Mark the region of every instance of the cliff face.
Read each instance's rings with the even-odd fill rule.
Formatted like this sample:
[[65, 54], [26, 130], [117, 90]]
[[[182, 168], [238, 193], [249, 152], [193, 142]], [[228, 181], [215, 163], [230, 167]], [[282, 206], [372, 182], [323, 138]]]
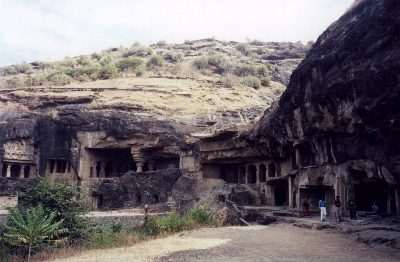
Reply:
[[317, 159], [317, 162], [341, 163], [346, 161], [358, 159], [368, 159], [380, 165], [384, 165], [394, 174], [400, 175], [400, 6], [400, 2], [395, 0], [359, 0], [336, 22], [329, 27], [319, 38], [303, 61], [293, 73], [289, 84], [275, 108], [266, 112], [255, 128], [247, 134], [250, 141], [262, 141], [267, 144], [267, 148], [277, 157], [289, 157], [292, 146], [306, 142], [310, 144], [314, 154], [319, 156], [321, 150], [330, 151], [329, 157]]

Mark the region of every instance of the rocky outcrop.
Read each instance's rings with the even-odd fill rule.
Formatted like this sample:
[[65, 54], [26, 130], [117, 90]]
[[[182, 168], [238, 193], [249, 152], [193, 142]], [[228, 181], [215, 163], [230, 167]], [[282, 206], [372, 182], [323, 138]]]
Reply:
[[247, 134], [247, 139], [252, 142], [262, 141], [276, 158], [286, 158], [291, 155], [293, 146], [307, 142], [317, 159], [317, 164], [331, 163], [336, 164], [356, 159], [369, 159], [379, 166], [385, 167], [390, 173], [400, 177], [400, 108], [398, 104], [400, 100], [400, 2], [395, 0], [361, 0], [355, 2], [351, 8], [336, 22], [331, 25], [318, 39], [304, 60], [293, 73], [288, 87], [275, 107], [267, 111], [254, 129]]

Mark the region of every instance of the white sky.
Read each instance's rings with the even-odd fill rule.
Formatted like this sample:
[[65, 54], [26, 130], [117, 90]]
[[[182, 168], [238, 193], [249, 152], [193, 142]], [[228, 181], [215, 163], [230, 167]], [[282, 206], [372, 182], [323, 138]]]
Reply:
[[266, 41], [304, 41], [315, 40], [331, 23], [338, 19], [354, 0], [130, 0], [9, 0], [0, 0], [0, 66], [37, 60], [44, 60], [48, 61], [61, 59], [68, 55], [88, 54], [111, 47], [130, 46], [135, 40], [147, 45], [162, 40], [175, 43], [202, 38], [213, 37], [223, 40], [245, 41], [247, 39], [256, 39]]

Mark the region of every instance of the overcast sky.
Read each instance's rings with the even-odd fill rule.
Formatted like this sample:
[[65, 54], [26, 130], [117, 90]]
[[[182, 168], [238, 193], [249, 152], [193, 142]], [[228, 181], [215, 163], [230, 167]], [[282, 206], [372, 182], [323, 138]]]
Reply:
[[130, 46], [135, 40], [147, 45], [162, 40], [175, 43], [202, 38], [213, 37], [223, 40], [245, 41], [247, 39], [255, 39], [267, 41], [307, 41], [314, 40], [352, 4], [353, 0], [129, 0], [9, 0], [0, 0], [0, 65], [4, 65], [41, 60], [49, 61], [80, 54], [88, 54], [111, 47]]

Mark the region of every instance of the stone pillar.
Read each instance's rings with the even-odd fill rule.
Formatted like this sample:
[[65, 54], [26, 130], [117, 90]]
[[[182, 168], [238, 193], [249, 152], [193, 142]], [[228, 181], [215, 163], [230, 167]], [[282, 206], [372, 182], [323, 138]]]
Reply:
[[6, 178], [7, 177], [11, 177], [11, 163], [7, 164]]
[[395, 200], [396, 214], [400, 214], [400, 205], [399, 200], [400, 202], [399, 196], [399, 192], [397, 191], [399, 191], [396, 187], [394, 190], [395, 196]]
[[254, 166], [256, 166], [256, 184], [259, 184], [260, 182], [260, 178], [259, 180], [260, 176], [260, 169], [258, 164]]
[[289, 192], [288, 196], [289, 200], [288, 198], [288, 203], [289, 207], [292, 207], [293, 205], [293, 194], [292, 183], [293, 185], [292, 178], [293, 180], [292, 176], [289, 176], [288, 179], [288, 194]]
[[248, 184], [248, 166], [245, 166], [245, 184]]
[[46, 160], [46, 174], [50, 174], [51, 161], [50, 160]]
[[237, 182], [238, 181], [237, 183], [239, 186], [240, 182], [241, 172], [240, 171], [240, 167], [238, 167], [238, 178]]
[[301, 166], [301, 159], [300, 150], [298, 146], [295, 148], [296, 162], [296, 167], [298, 170]]
[[391, 188], [388, 188], [387, 205], [387, 210], [386, 210], [388, 214], [391, 214]]
[[26, 165], [22, 164], [21, 163], [20, 168], [19, 178], [24, 178], [24, 174], [25, 168]]
[[103, 162], [98, 163], [100, 164], [100, 168], [99, 177], [104, 178], [106, 174], [105, 173], [105, 165], [107, 165]]
[[297, 208], [300, 208], [301, 207], [300, 198], [301, 200], [300, 195], [300, 188], [298, 185], [296, 192], [296, 204]]
[[140, 161], [136, 162], [136, 168], [137, 166], [136, 172], [143, 172], [143, 168], [144, 162], [141, 161], [139, 162]]
[[54, 161], [54, 166], [53, 173], [58, 173], [57, 170], [58, 167], [57, 162], [59, 161], [55, 160]]
[[143, 167], [145, 160], [145, 159], [141, 151], [141, 148], [137, 147], [132, 147], [131, 149], [131, 153], [132, 157], [134, 160], [136, 164], [137, 169], [136, 172], [143, 172]]

